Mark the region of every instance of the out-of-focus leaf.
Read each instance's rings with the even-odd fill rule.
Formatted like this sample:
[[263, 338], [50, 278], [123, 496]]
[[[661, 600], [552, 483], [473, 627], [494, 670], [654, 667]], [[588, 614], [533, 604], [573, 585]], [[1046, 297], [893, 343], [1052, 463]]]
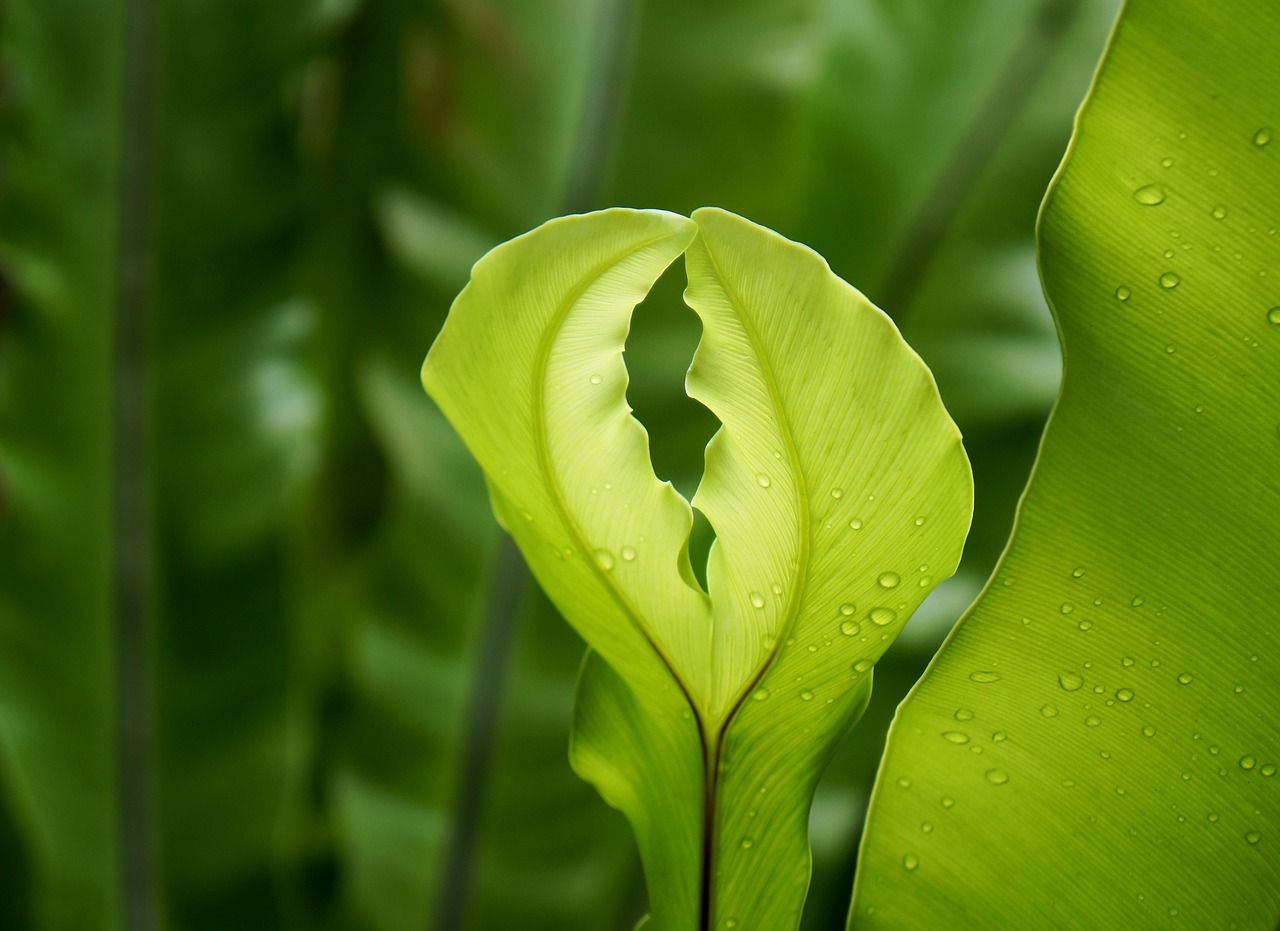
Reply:
[[1040, 227], [1042, 271], [1064, 340], [1067, 377], [1011, 542], [997, 575], [898, 715], [869, 821], [851, 920], [854, 927], [929, 928], [976, 919], [995, 927], [1077, 926], [1274, 928], [1280, 916], [1280, 740], [1276, 562], [1280, 555], [1280, 393], [1280, 315], [1270, 278], [1280, 266], [1274, 231], [1280, 208], [1280, 169], [1272, 137], [1280, 120], [1280, 15], [1267, 3], [1129, 0], [1061, 171], [1046, 200]]
[[313, 22], [311, 0], [268, 6], [250, 2], [168, 4], [163, 18], [147, 3], [38, 4], [6, 11], [6, 72], [18, 93], [5, 155], [12, 172], [5, 224], [5, 256], [17, 293], [15, 319], [4, 339], [3, 469], [9, 512], [4, 519], [1, 598], [7, 672], [0, 686], [0, 732], [19, 829], [33, 865], [33, 927], [223, 927], [249, 920], [262, 929], [282, 925], [277, 834], [288, 786], [289, 583], [283, 554], [296, 498], [313, 469], [321, 404], [306, 361], [311, 309], [293, 297], [288, 274], [302, 214], [292, 127], [281, 101]]
[[111, 430], [114, 391], [111, 373], [120, 128], [122, 22], [118, 4], [53, 3], [6, 6], [2, 49], [11, 98], [6, 116], [3, 263], [13, 294], [0, 331], [0, 476], [4, 506], [0, 519], [0, 762], [7, 774], [0, 781], [30, 868], [29, 922], [38, 929], [117, 928], [121, 910], [114, 739]]
[[[936, 580], [953, 572], [970, 515], [968, 464], [929, 374], [888, 320], [810, 251], [724, 211], [702, 208], [691, 221], [665, 212], [615, 210], [555, 220], [494, 250], [478, 264], [423, 366], [423, 381], [484, 468], [496, 509], [558, 607], [592, 645], [580, 687], [572, 755], [577, 769], [632, 821], [645, 862], [654, 928], [798, 925], [808, 878], [807, 811], [829, 749], [865, 707], [871, 667]], [[707, 470], [694, 501], [717, 531], [707, 570], [710, 598], [698, 587], [688, 560], [689, 504], [650, 471], [645, 432], [626, 409], [622, 344], [632, 309], [664, 268], [688, 247], [689, 300], [705, 327], [687, 385], [725, 424], [707, 448]], [[862, 568], [851, 583], [848, 560]]]

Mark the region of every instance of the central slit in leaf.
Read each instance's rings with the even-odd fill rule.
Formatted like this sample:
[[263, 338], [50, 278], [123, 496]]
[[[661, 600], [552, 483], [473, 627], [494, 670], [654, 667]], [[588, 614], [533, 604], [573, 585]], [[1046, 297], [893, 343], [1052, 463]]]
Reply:
[[[629, 376], [627, 397], [635, 415], [649, 433], [650, 453], [655, 475], [671, 482], [686, 499], [691, 499], [703, 473], [705, 445], [721, 424], [709, 410], [686, 394], [682, 379], [673, 378], [671, 372], [688, 370], [701, 335], [700, 321], [682, 299], [685, 277], [684, 263], [678, 261], [668, 268], [634, 312], [624, 354]], [[707, 590], [706, 563], [714, 532], [706, 518], [695, 509], [689, 548], [692, 567], [700, 585]]]

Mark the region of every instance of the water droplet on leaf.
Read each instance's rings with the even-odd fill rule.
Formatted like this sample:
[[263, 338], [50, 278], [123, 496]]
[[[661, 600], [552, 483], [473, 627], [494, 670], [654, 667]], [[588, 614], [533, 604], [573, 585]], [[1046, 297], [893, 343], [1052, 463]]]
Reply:
[[885, 588], [892, 588], [898, 586], [900, 582], [900, 576], [894, 572], [885, 572], [880, 576], [878, 581], [881, 586]]
[[1167, 289], [1172, 289], [1177, 287], [1180, 282], [1180, 278], [1176, 273], [1170, 272], [1165, 272], [1160, 276], [1159, 281], [1162, 288]]
[[868, 614], [868, 618], [877, 626], [887, 626], [895, 621], [897, 616], [896, 612], [892, 609], [885, 607], [877, 607], [871, 609]]
[[1057, 677], [1061, 688], [1065, 691], [1074, 691], [1080, 689], [1083, 685], [1083, 677], [1077, 674], [1069, 672], [1064, 672]]
[[992, 671], [980, 670], [972, 672], [969, 676], [969, 680], [983, 684], [988, 684], [1000, 681], [1002, 677], [999, 673]]
[[605, 571], [613, 570], [615, 563], [613, 555], [606, 549], [598, 549], [595, 554], [598, 565]]
[[1149, 184], [1139, 188], [1134, 192], [1133, 197], [1138, 203], [1149, 206], [1154, 206], [1162, 204], [1166, 199], [1166, 192], [1159, 185]]
[[1009, 780], [1009, 775], [1000, 769], [990, 769], [985, 773], [985, 777], [988, 782], [994, 785], [1005, 785]]

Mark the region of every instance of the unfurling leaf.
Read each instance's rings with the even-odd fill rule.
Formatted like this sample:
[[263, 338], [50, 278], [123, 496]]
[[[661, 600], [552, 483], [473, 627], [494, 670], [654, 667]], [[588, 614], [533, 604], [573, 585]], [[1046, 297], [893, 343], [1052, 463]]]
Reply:
[[[722, 210], [705, 208], [689, 219], [664, 212], [615, 209], [555, 220], [490, 252], [476, 266], [423, 368], [423, 381], [487, 473], [494, 508], [553, 601], [591, 646], [580, 684], [572, 757], [576, 769], [632, 821], [650, 885], [652, 931], [728, 928], [773, 930], [796, 926], [808, 881], [807, 816], [816, 780], [835, 743], [859, 716], [869, 694], [871, 668], [933, 585], [954, 571], [971, 514], [972, 485], [959, 434], [943, 409], [930, 374], [887, 318], [808, 249]], [[706, 471], [694, 501], [716, 532], [707, 567], [709, 595], [699, 587], [688, 558], [691, 505], [652, 472], [644, 429], [629, 413], [622, 351], [632, 310], [670, 263], [684, 253], [688, 270], [687, 301], [703, 320], [703, 337], [688, 376], [688, 388], [723, 424], [707, 448]]]

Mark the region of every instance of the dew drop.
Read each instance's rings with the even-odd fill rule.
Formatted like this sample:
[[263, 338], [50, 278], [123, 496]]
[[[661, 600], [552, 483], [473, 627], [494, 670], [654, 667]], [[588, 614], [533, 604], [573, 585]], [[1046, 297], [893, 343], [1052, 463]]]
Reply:
[[736, 928], [738, 923], [735, 918], [728, 918], [725, 922], [725, 927], [728, 929], [732, 929]]
[[1180, 278], [1176, 273], [1170, 272], [1164, 272], [1159, 278], [1159, 282], [1162, 288], [1167, 289], [1172, 289], [1177, 287], [1180, 282]]
[[1215, 219], [1220, 220], [1225, 219], [1228, 213], [1227, 206], [1219, 204], [1212, 208], [1211, 214]]
[[781, 595], [783, 592], [783, 588], [779, 583], [774, 583], [771, 587], [771, 591], [776, 595]]
[[985, 777], [988, 782], [994, 785], [1005, 785], [1009, 780], [1009, 775], [1000, 769], [991, 769], [985, 772]]
[[856, 606], [852, 603], [846, 603], [841, 605], [840, 609], [840, 613], [845, 616], [852, 616], [856, 610]]
[[590, 376], [590, 383], [594, 385], [598, 385], [602, 383], [602, 376], [599, 374], [594, 374]]
[[1142, 728], [1142, 732], [1144, 736], [1149, 738], [1154, 737], [1156, 733], [1156, 729], [1152, 725], [1147, 725]]
[[1125, 688], [1120, 688], [1115, 694], [1118, 701], [1125, 702], [1133, 701], [1134, 693], [1132, 690]]
[[1252, 829], [1245, 834], [1245, 840], [1251, 845], [1255, 845], [1261, 841], [1261, 832]]
[[1280, 325], [1280, 306], [1274, 306], [1267, 313], [1267, 318], [1268, 322], [1274, 325]]
[[856, 672], [861, 673], [865, 672], [871, 668], [874, 663], [868, 659], [861, 659], [854, 664], [852, 668]]
[[1194, 676], [1187, 672], [1182, 672], [1177, 678], [1179, 683], [1184, 685], [1189, 684], [1194, 680]]
[[968, 721], [974, 719], [974, 712], [968, 709], [962, 708], [957, 710], [954, 714], [955, 719], [959, 721]]
[[1162, 204], [1166, 199], [1166, 192], [1159, 185], [1149, 184], [1137, 189], [1133, 194], [1134, 199], [1141, 204], [1149, 206], [1154, 206]]
[[986, 684], [994, 683], [999, 681], [1003, 678], [999, 673], [992, 671], [980, 670], [970, 673], [969, 679], [977, 683]]
[[997, 731], [992, 734], [992, 742], [997, 743], [1004, 742], [1007, 738], [1007, 734], [1002, 731]]
[[1277, 766], [1274, 764], [1264, 764], [1260, 769], [1261, 774], [1266, 777], [1272, 777], [1277, 771]]
[[912, 784], [910, 778], [906, 777], [900, 777], [896, 780], [898, 787], [905, 789], [909, 788]]
[[756, 689], [752, 696], [754, 701], [762, 701], [767, 700], [770, 696], [769, 689], [761, 687]]
[[855, 636], [860, 632], [861, 626], [857, 621], [847, 620], [841, 623], [841, 632], [847, 636]]
[[1092, 727], [1096, 727], [1101, 724], [1101, 720], [1096, 716], [1090, 715], [1085, 720], [1086, 726]]
[[625, 561], [630, 562], [636, 560], [637, 552], [632, 546], [623, 546], [620, 551], [621, 558]]
[[877, 626], [888, 626], [896, 620], [897, 614], [893, 609], [885, 607], [877, 607], [871, 609], [868, 614], [868, 618]]
[[1085, 567], [1081, 566], [1075, 568], [1072, 572], [1072, 576], [1077, 579], [1082, 577], [1085, 575], [1086, 571]]
[[914, 853], [907, 853], [902, 859], [903, 867], [908, 871], [915, 871], [919, 865], [919, 859]]
[[1084, 685], [1083, 678], [1078, 674], [1067, 672], [1059, 674], [1058, 679], [1061, 688], [1065, 691], [1076, 691]]
[[754, 838], [746, 837], [742, 839], [741, 844], [742, 849], [747, 850], [751, 849], [754, 845]]
[[832, 489], [831, 494], [831, 498], [839, 500], [843, 495], [843, 490], [838, 487]]
[[1253, 136], [1253, 143], [1259, 147], [1264, 147], [1269, 144], [1272, 138], [1272, 131], [1268, 128], [1264, 127], [1259, 129]]
[[605, 571], [613, 570], [615, 563], [613, 555], [606, 549], [598, 549], [595, 554], [598, 565]]
[[1122, 286], [1116, 289], [1115, 295], [1118, 300], [1123, 302], [1129, 300], [1132, 293], [1129, 288]]
[[926, 522], [927, 518], [923, 516], [915, 518], [914, 525], [917, 527], [922, 527]]
[[763, 488], [769, 488], [771, 484], [770, 478], [764, 473], [757, 473], [756, 480], [758, 485]]
[[885, 572], [878, 578], [879, 585], [885, 588], [894, 588], [900, 584], [900, 576], [894, 572]]
[[1070, 603], [1063, 603], [1060, 607], [1060, 612], [1064, 615], [1068, 615], [1074, 611], [1074, 606]]
[[856, 519], [851, 520], [849, 524], [850, 529], [858, 530], [862, 528], [863, 523], [860, 519]]
[[1162, 167], [1166, 168], [1171, 168], [1174, 164], [1174, 159], [1167, 157], [1163, 159], [1162, 158], [1161, 163]]
[[970, 739], [968, 735], [957, 731], [948, 731], [942, 733], [942, 737], [949, 742], [954, 744], [961, 745], [969, 743]]
[[1141, 606], [1144, 602], [1143, 598], [1139, 596], [1132, 598], [1131, 604], [1135, 607]]
[[1247, 771], [1254, 769], [1256, 765], [1256, 759], [1251, 756], [1245, 756], [1240, 759], [1239, 764], [1240, 768]]
[[926, 821], [921, 823], [921, 831], [927, 834], [932, 832], [934, 827], [931, 822]]
[[1050, 704], [1045, 704], [1040, 710], [1043, 717], [1050, 718], [1056, 717], [1059, 713], [1057, 708]]
[[1084, 631], [1090, 630], [1093, 626], [1093, 622], [1088, 620], [1081, 620], [1077, 626], [1079, 630]]
[[752, 591], [749, 596], [752, 606], [758, 609], [762, 609], [765, 605], [765, 598], [758, 592]]

